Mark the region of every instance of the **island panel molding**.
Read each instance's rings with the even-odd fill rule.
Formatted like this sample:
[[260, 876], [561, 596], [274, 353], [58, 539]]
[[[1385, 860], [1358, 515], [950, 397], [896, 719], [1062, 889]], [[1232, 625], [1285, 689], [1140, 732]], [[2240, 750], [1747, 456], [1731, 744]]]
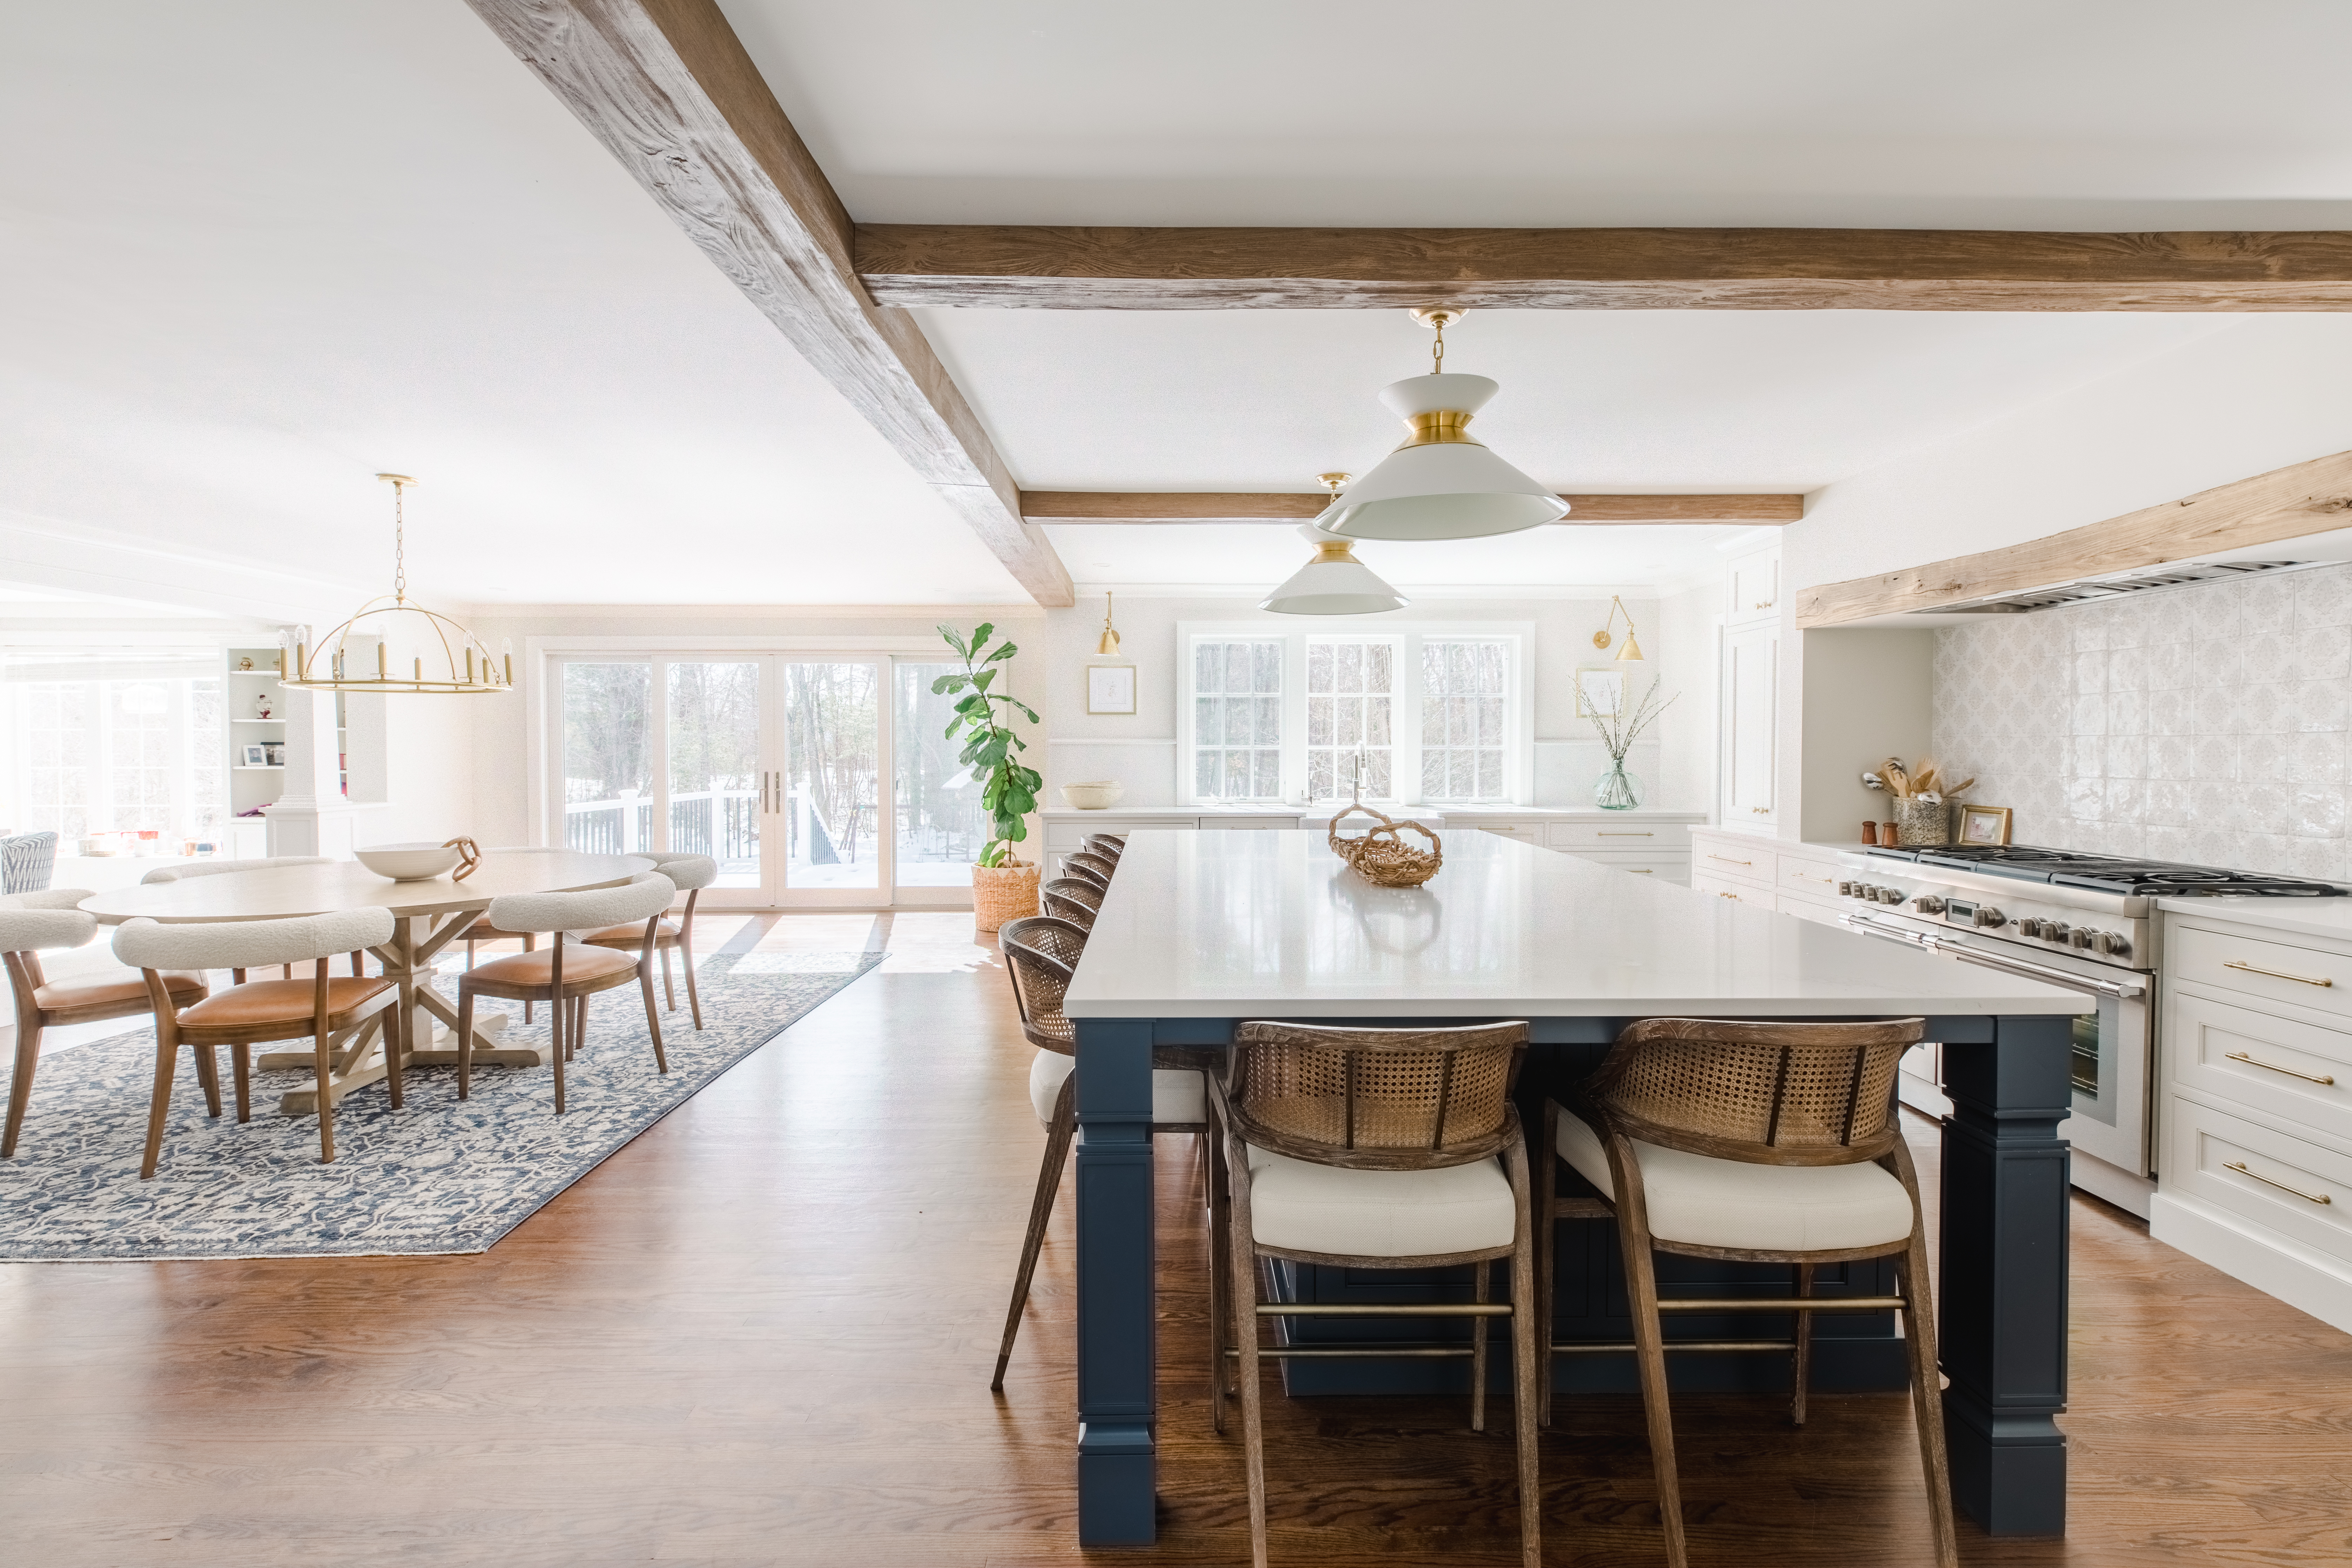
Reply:
[[2299, 463], [2043, 538], [1896, 572], [1802, 589], [1798, 594], [1797, 624], [1801, 628], [1825, 626], [1886, 614], [1925, 610], [1994, 594], [2029, 590], [2084, 576], [2158, 565], [2224, 550], [2273, 542], [2352, 526], [2352, 450]]
[[2352, 234], [2334, 231], [2117, 233], [1755, 228], [1352, 228], [858, 225], [854, 235], [857, 272], [875, 300], [896, 307], [1078, 309], [1374, 309], [1444, 304], [1461, 308], [2195, 311], [2352, 310]]
[[1021, 519], [1017, 487], [978, 418], [911, 316], [871, 301], [852, 269], [853, 227], [845, 209], [713, 0], [467, 0], [472, 8], [577, 116], [692, 240], [967, 524], [1039, 605], [1063, 608], [1076, 602], [1068, 574], [1045, 537]]
[[[1331, 504], [1328, 492], [1149, 492], [1024, 490], [1019, 497], [1022, 514], [1030, 522], [1117, 524], [1295, 523], [1310, 521]], [[1801, 520], [1805, 497], [1797, 493], [1738, 495], [1707, 494], [1658, 495], [1561, 494], [1571, 513], [1557, 521], [1560, 526], [1681, 523], [1785, 524]]]

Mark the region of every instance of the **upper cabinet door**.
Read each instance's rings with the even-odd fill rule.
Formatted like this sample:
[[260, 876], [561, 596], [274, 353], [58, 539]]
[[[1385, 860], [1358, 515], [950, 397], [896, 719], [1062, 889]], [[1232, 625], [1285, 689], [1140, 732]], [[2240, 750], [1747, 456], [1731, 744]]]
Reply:
[[1724, 794], [1722, 822], [1727, 826], [1761, 826], [1776, 820], [1778, 626], [1753, 626], [1727, 633], [1724, 640], [1722, 682], [1723, 711], [1722, 758]]
[[1727, 623], [1735, 626], [1755, 621], [1777, 620], [1780, 594], [1780, 548], [1776, 545], [1732, 559], [1727, 567]]

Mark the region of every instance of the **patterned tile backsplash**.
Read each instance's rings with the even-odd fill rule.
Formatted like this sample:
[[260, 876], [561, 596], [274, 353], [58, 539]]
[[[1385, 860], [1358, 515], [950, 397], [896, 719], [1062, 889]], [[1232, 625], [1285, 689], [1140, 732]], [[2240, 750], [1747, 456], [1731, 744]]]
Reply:
[[1936, 633], [1934, 756], [1949, 778], [1979, 777], [1969, 801], [2013, 807], [2012, 841], [2338, 880], [2352, 877], [2347, 816], [2347, 763], [2352, 763], [2352, 563], [2153, 592], [2121, 600], [1990, 619]]

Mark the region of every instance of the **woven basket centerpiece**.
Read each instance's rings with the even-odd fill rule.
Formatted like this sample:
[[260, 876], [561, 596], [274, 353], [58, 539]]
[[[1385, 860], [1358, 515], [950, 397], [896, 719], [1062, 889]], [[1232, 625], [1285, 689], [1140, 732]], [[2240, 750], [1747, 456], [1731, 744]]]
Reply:
[[[1417, 887], [1428, 881], [1442, 867], [1442, 841], [1423, 824], [1408, 820], [1402, 823], [1367, 806], [1355, 804], [1335, 816], [1326, 837], [1330, 848], [1367, 880], [1384, 887]], [[1340, 826], [1358, 812], [1374, 820], [1375, 825], [1358, 837], [1343, 837]], [[1412, 830], [1429, 841], [1426, 850], [1403, 842], [1402, 830]]]

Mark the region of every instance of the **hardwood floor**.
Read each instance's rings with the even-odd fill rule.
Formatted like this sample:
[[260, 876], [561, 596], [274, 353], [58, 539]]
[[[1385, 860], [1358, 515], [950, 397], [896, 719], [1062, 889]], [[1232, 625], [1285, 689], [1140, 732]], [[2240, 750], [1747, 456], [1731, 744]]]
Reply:
[[[1163, 1142], [1163, 1547], [1080, 1554], [1074, 1539], [1069, 1194], [1066, 1190], [1003, 1397], [986, 1387], [1040, 1145], [1007, 984], [964, 915], [763, 917], [736, 937], [768, 948], [854, 949], [886, 932], [894, 957], [622, 1151], [487, 1255], [469, 1258], [6, 1266], [0, 1279], [0, 1562], [71, 1565], [668, 1564], [1003, 1565], [1247, 1560], [1236, 1444], [1206, 1433], [1202, 1251], [1188, 1137]], [[1962, 1526], [1967, 1562], [2010, 1564], [2340, 1564], [2352, 1558], [2352, 1339], [2150, 1241], [2137, 1223], [2086, 1199], [2075, 1206], [2073, 1533], [2063, 1542], [1990, 1542]], [[1801, 1434], [1774, 1399], [1685, 1397], [1675, 1408], [1696, 1564], [1923, 1563], [1925, 1512], [1903, 1396], [1819, 1397]], [[1273, 1399], [1266, 1405], [1276, 1563], [1515, 1563], [1509, 1428], [1474, 1437], [1459, 1403]], [[1661, 1564], [1638, 1405], [1630, 1397], [1563, 1399], [1545, 1446], [1547, 1560], [1557, 1564]], [[729, 921], [707, 919], [699, 946], [716, 951]]]

